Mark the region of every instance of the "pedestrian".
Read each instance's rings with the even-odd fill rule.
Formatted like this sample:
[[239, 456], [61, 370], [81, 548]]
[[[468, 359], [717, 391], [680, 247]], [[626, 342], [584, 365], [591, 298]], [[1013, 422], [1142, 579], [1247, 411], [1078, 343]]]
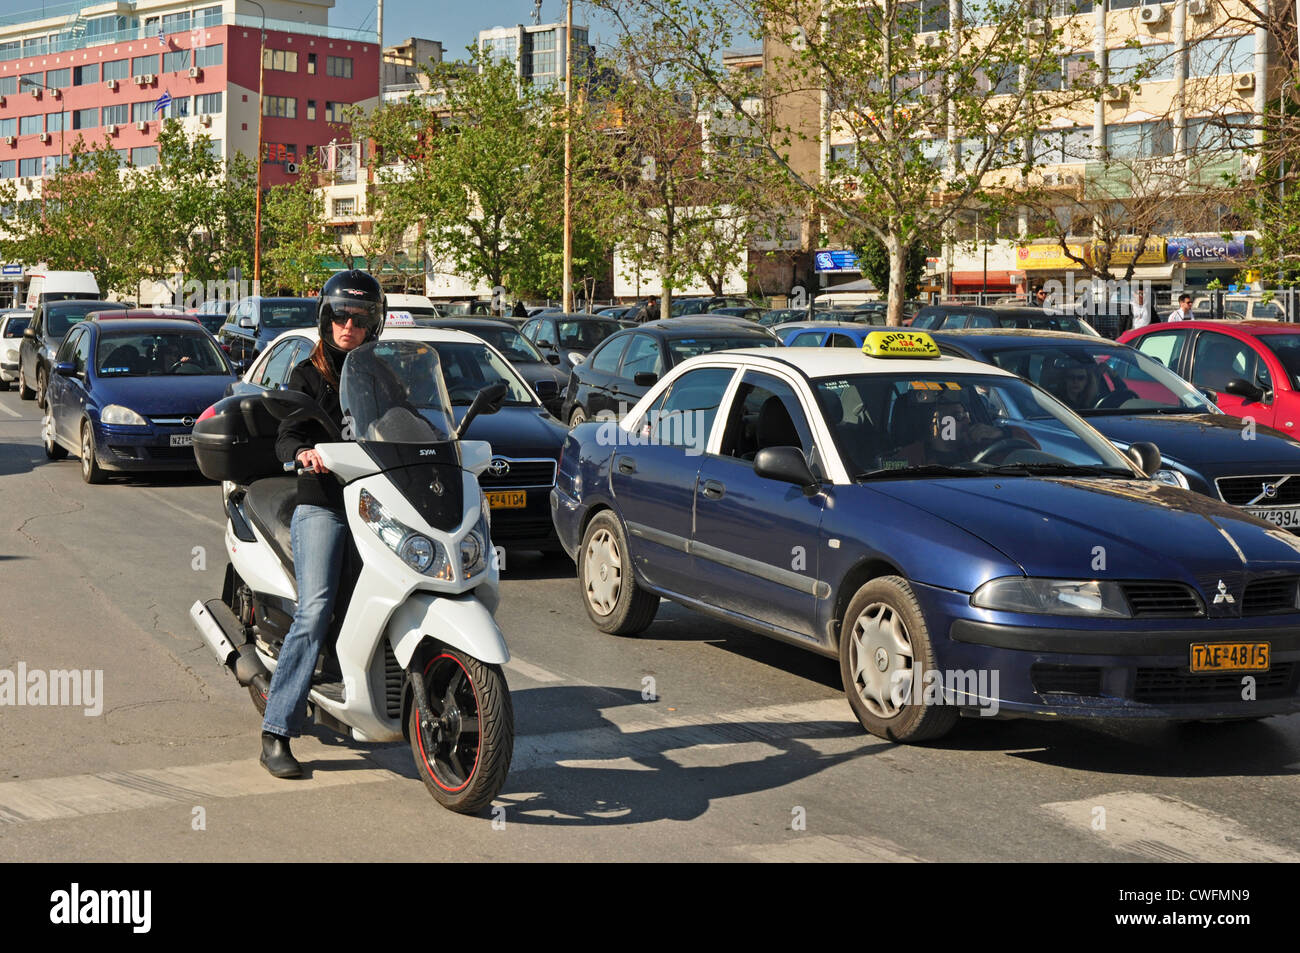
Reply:
[[659, 317], [659, 313], [660, 307], [658, 298], [652, 295], [648, 297], [640, 309], [634, 313], [633, 318], [634, 322], [639, 324], [655, 320]]
[[1048, 294], [1044, 287], [1039, 287], [1037, 290], [1035, 299], [1038, 306], [1045, 307], [1047, 302]]
[[1180, 321], [1192, 319], [1192, 297], [1189, 293], [1184, 293], [1179, 296], [1179, 307], [1168, 316], [1167, 321]]
[[1151, 308], [1145, 301], [1144, 289], [1138, 289], [1135, 297], [1131, 304], [1132, 320], [1131, 328], [1136, 329], [1147, 326], [1151, 323]]
[[512, 317], [519, 318], [526, 318], [528, 313], [526, 308], [522, 300], [517, 300], [512, 311]]

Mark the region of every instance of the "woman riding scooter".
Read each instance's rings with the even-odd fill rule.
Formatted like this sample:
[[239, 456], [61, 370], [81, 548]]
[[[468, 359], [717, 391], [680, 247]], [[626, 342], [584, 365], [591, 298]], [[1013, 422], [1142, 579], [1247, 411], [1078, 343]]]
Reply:
[[[319, 423], [283, 421], [275, 444], [279, 459], [299, 465], [297, 499], [290, 529], [298, 598], [294, 620], [284, 642], [270, 685], [263, 722], [261, 762], [275, 778], [300, 778], [301, 766], [290, 751], [289, 739], [300, 734], [313, 671], [330, 623], [350, 533], [344, 512], [342, 486], [328, 472], [314, 446], [331, 439]], [[320, 291], [318, 313], [319, 341], [310, 356], [292, 371], [287, 387], [312, 396], [331, 419], [343, 426], [338, 380], [347, 353], [378, 337], [384, 325], [385, 299], [377, 280], [362, 271], [335, 273]]]

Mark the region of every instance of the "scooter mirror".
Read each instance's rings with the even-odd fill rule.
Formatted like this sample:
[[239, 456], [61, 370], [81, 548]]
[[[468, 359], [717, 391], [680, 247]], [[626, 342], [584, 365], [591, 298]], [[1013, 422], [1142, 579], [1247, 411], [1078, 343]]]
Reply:
[[455, 435], [455, 439], [459, 440], [466, 431], [474, 418], [479, 415], [496, 413], [501, 407], [509, 391], [508, 385], [503, 381], [481, 389], [477, 394], [457, 429]]
[[279, 420], [294, 422], [308, 420], [314, 420], [322, 425], [331, 440], [341, 440], [341, 434], [337, 423], [329, 419], [314, 399], [301, 391], [278, 389], [265, 391], [261, 396], [264, 404], [269, 412]]

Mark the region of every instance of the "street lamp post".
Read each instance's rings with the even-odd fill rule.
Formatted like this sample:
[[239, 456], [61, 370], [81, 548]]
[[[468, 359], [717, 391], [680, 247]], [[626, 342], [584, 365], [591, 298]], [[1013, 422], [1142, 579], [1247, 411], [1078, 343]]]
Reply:
[[261, 224], [262, 202], [263, 160], [262, 150], [263, 138], [263, 113], [265, 41], [266, 37], [265, 24], [266, 16], [264, 7], [256, 0], [246, 0], [261, 11], [262, 21], [259, 46], [259, 85], [257, 105], [258, 116], [257, 129], [256, 161], [257, 165], [255, 211], [254, 285], [255, 291], [260, 292]]
[[571, 313], [574, 307], [572, 273], [572, 60], [573, 0], [567, 0], [566, 6], [565, 57], [565, 91], [564, 163], [563, 222], [563, 277], [562, 288], [564, 313]]

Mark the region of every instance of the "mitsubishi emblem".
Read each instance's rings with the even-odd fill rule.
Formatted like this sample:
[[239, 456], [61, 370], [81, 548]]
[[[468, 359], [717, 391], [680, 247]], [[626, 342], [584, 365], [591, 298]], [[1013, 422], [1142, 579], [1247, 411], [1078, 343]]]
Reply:
[[1230, 605], [1235, 603], [1234, 597], [1228, 592], [1227, 587], [1224, 581], [1220, 578], [1217, 588], [1217, 592], [1213, 600], [1213, 604], [1217, 605], [1222, 603], [1226, 603]]
[[500, 457], [496, 457], [491, 460], [488, 469], [493, 476], [501, 477], [507, 475], [510, 470], [510, 466], [507, 460]]

